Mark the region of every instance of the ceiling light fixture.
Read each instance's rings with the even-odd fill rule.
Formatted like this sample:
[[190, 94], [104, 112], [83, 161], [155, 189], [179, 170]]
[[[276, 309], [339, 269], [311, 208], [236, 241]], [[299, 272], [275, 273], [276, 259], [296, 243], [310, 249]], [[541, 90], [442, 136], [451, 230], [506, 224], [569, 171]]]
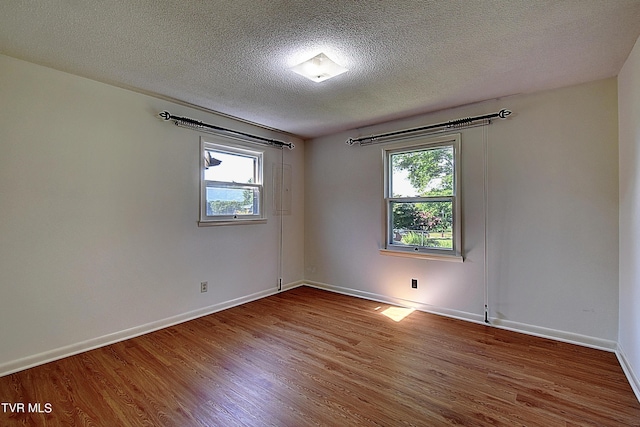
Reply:
[[312, 58], [291, 68], [291, 70], [317, 83], [321, 82], [348, 71], [347, 69], [339, 65], [326, 56], [324, 53], [320, 53]]

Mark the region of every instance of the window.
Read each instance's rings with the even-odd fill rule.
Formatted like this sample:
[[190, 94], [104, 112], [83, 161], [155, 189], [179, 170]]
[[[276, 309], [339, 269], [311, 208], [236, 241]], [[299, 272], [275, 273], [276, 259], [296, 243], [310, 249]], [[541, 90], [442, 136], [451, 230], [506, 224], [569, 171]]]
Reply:
[[385, 254], [406, 255], [462, 261], [459, 193], [459, 179], [460, 135], [453, 135], [396, 146], [384, 149], [386, 226], [385, 229]]
[[202, 161], [201, 176], [200, 225], [211, 225], [234, 224], [247, 222], [264, 221], [262, 173], [263, 156], [262, 152], [250, 150], [237, 145], [212, 143], [202, 139], [201, 144]]

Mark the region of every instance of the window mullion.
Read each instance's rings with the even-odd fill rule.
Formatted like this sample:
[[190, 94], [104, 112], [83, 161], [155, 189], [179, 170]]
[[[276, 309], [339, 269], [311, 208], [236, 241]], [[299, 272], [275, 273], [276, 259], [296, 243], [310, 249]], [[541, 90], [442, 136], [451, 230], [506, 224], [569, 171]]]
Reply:
[[393, 197], [385, 199], [390, 202], [404, 202], [410, 203], [433, 202], [443, 202], [452, 201], [456, 196], [427, 196], [423, 197]]
[[255, 183], [238, 183], [234, 182], [216, 181], [206, 180], [202, 182], [204, 182], [207, 187], [230, 188], [247, 188], [247, 187], [260, 189], [264, 185]]

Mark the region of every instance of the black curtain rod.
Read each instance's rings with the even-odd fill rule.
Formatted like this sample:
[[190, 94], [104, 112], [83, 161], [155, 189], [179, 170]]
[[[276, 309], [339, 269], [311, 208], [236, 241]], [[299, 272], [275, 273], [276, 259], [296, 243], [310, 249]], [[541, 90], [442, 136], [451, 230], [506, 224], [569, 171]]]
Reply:
[[379, 134], [365, 137], [353, 138], [349, 139], [345, 142], [349, 145], [357, 144], [364, 145], [376, 143], [378, 139], [399, 136], [442, 128], [443, 131], [450, 129], [459, 129], [469, 127], [473, 127], [475, 122], [483, 120], [485, 121], [489, 121], [493, 118], [505, 119], [513, 113], [510, 110], [502, 109], [499, 112], [480, 116], [470, 117], [440, 123], [426, 126]]
[[281, 148], [286, 147], [292, 149], [295, 147], [293, 143], [288, 143], [273, 139], [266, 138], [259, 136], [218, 126], [209, 124], [189, 118], [171, 115], [168, 111], [163, 111], [158, 114], [165, 121], [173, 120], [176, 125], [182, 126], [196, 130], [211, 130], [233, 134], [241, 136], [245, 138], [249, 138], [248, 142], [254, 142], [266, 145], [276, 146]]

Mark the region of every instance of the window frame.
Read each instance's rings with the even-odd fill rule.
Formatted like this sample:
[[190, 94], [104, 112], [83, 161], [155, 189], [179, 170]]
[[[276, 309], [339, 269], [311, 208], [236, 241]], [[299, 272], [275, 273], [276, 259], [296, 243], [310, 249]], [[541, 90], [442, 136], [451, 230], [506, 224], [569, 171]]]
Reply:
[[[200, 189], [199, 226], [211, 226], [266, 223], [265, 210], [264, 179], [263, 175], [264, 169], [264, 151], [248, 147], [229, 138], [219, 137], [201, 137], [199, 154], [200, 160]], [[231, 181], [213, 181], [205, 179], [206, 166], [205, 161], [205, 155], [206, 151], [215, 151], [231, 155], [244, 156], [256, 159], [254, 170], [255, 183], [238, 183]], [[237, 189], [250, 189], [257, 190], [258, 214], [207, 215], [207, 191], [209, 187]]]
[[[383, 200], [384, 218], [383, 235], [384, 243], [380, 253], [386, 255], [459, 262], [463, 262], [462, 241], [461, 192], [461, 160], [460, 148], [462, 136], [458, 133], [434, 137], [422, 137], [416, 140], [408, 141], [387, 146], [382, 149], [384, 177], [383, 182]], [[449, 196], [403, 197], [392, 197], [391, 191], [393, 173], [392, 168], [391, 156], [395, 154], [441, 148], [439, 147], [452, 147], [454, 164], [453, 179], [453, 194]], [[401, 203], [438, 202], [440, 201], [451, 201], [453, 221], [452, 226], [453, 247], [449, 249], [441, 249], [415, 245], [399, 245], [393, 243], [392, 207], [393, 203]]]

